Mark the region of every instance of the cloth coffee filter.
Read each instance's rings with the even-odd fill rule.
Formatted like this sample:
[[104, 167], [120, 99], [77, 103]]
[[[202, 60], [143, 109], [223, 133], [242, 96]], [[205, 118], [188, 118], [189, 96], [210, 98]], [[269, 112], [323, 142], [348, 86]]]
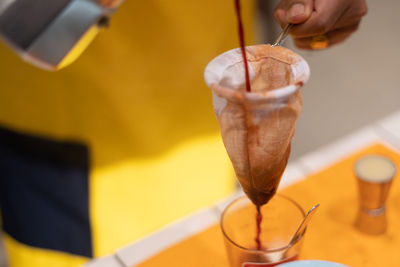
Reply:
[[281, 46], [273, 47], [269, 45], [258, 45], [246, 47], [251, 83], [251, 92], [246, 92], [244, 65], [240, 49], [233, 49], [218, 56], [209, 63], [205, 70], [205, 81], [212, 90], [214, 110], [218, 120], [224, 144], [234, 168], [237, 177], [244, 191], [254, 204], [263, 205], [275, 194], [289, 157], [292, 138], [294, 134], [296, 121], [301, 111], [302, 105], [301, 88], [308, 79], [310, 74], [309, 66], [304, 59], [295, 53]]

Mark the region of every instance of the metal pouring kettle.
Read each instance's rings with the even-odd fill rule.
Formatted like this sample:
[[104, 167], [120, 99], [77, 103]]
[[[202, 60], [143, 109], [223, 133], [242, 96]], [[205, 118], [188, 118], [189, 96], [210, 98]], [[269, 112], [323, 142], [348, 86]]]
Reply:
[[86, 48], [98, 33], [100, 29], [108, 25], [110, 16], [116, 11], [122, 0], [0, 0], [0, 38], [14, 50], [24, 60], [38, 67], [48, 70], [58, 70], [72, 63]]

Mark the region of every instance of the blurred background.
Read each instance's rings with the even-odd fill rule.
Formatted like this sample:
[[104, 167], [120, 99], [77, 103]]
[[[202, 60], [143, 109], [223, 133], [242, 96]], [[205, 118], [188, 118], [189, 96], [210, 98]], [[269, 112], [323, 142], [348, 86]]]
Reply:
[[[400, 40], [400, 30], [397, 26], [400, 7], [400, 2], [393, 0], [383, 0], [381, 1], [369, 1], [369, 13], [363, 20], [359, 30], [345, 43], [324, 51], [310, 52], [296, 50], [289, 39], [286, 42], [286, 46], [298, 52], [307, 60], [311, 68], [311, 78], [308, 84], [303, 88], [303, 112], [297, 124], [297, 128], [293, 143], [291, 161], [296, 160], [304, 154], [335, 140], [355, 130], [371, 123], [400, 109], [400, 53], [398, 49]], [[258, 3], [259, 10], [263, 10], [257, 19], [258, 29], [262, 42], [268, 42], [276, 37], [280, 29], [271, 16], [265, 16], [264, 13], [271, 13], [277, 1], [263, 0]], [[2, 249], [0, 249], [0, 267], [6, 266]]]

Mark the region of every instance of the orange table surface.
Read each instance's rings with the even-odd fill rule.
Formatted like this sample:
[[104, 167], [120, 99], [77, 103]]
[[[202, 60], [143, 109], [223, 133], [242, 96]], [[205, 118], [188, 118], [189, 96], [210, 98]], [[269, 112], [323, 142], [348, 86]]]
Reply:
[[[316, 203], [320, 203], [320, 208], [311, 222], [306, 234], [301, 253], [300, 259], [315, 259], [332, 261], [355, 267], [400, 266], [400, 193], [398, 173], [393, 182], [387, 203], [388, 228], [385, 234], [374, 236], [364, 234], [355, 229], [353, 224], [358, 206], [357, 184], [353, 172], [353, 165], [356, 159], [363, 155], [372, 154], [380, 154], [388, 157], [394, 161], [396, 165], [400, 167], [400, 155], [381, 144], [375, 144], [345, 158], [327, 168], [308, 176], [302, 181], [284, 189], [280, 193], [295, 199], [306, 210], [310, 208]], [[215, 225], [166, 249], [139, 265], [141, 267], [170, 266], [176, 267], [181, 266], [200, 267], [225, 267], [229, 266], [219, 225]]]

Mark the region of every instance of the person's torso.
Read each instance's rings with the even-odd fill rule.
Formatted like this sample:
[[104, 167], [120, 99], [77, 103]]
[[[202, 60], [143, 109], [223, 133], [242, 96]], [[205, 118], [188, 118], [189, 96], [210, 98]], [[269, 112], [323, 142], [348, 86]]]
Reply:
[[[231, 191], [234, 187], [233, 174], [220, 137], [211, 102], [211, 94], [204, 83], [202, 74], [207, 62], [220, 53], [237, 46], [236, 23], [232, 1], [137, 1], [129, 0], [123, 3], [111, 21], [111, 28], [101, 33], [85, 53], [73, 65], [57, 73], [50, 73], [36, 69], [22, 62], [5, 45], [0, 46], [0, 71], [1, 75], [0, 106], [0, 125], [8, 129], [55, 140], [67, 140], [86, 145], [89, 150], [90, 173], [89, 186], [89, 213], [93, 245], [93, 256], [105, 255], [126, 244], [132, 242], [197, 209], [213, 203]], [[250, 3], [244, 3], [244, 17], [249, 18], [251, 12]], [[252, 25], [246, 25], [249, 34]], [[251, 43], [251, 37], [248, 33], [247, 38]]]

